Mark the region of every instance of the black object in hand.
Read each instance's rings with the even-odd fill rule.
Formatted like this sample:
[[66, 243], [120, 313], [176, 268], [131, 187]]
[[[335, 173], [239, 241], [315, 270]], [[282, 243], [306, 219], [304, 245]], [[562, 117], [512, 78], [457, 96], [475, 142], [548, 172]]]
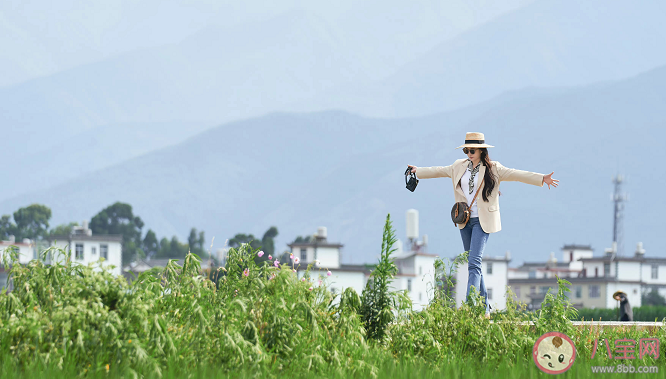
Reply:
[[416, 177], [415, 173], [411, 173], [411, 167], [408, 167], [406, 171], [405, 172], [405, 176], [406, 188], [412, 192], [415, 190], [419, 181]]

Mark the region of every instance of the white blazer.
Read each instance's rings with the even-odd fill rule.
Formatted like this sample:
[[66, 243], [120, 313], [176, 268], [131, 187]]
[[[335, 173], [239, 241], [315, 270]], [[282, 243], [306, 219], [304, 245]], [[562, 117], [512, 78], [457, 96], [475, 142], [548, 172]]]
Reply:
[[[476, 201], [478, 209], [479, 221], [482, 228], [486, 233], [494, 233], [501, 230], [501, 225], [499, 201], [499, 184], [503, 181], [517, 181], [542, 187], [543, 185], [543, 174], [507, 168], [496, 161], [492, 163], [492, 170], [498, 180], [493, 190], [488, 198], [488, 202], [483, 201], [482, 193], [486, 183], [484, 182], [477, 197]], [[417, 167], [416, 176], [420, 179], [425, 179], [443, 177], [449, 177], [453, 179], [454, 193], [455, 202], [463, 202], [468, 203], [464, 193], [460, 181], [468, 166], [469, 159], [458, 159], [450, 166]], [[479, 178], [484, 178], [486, 167], [482, 162], [478, 172]], [[466, 225], [457, 225], [461, 230]]]

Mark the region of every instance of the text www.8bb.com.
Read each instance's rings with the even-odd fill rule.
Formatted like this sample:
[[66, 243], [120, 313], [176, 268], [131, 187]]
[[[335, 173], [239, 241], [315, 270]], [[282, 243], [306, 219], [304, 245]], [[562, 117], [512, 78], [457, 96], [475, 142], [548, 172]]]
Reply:
[[619, 364], [620, 365], [606, 366], [591, 366], [592, 373], [640, 373], [658, 373], [659, 371], [657, 366], [635, 366]]

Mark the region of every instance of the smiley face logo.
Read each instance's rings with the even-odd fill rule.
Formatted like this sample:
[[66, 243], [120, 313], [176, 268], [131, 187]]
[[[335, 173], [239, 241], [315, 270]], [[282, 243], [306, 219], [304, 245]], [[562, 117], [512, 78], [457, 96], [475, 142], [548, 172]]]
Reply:
[[559, 374], [565, 372], [570, 369], [573, 364], [576, 357], [576, 349], [571, 339], [565, 334], [558, 332], [549, 332], [538, 338], [533, 348], [533, 358], [537, 367], [544, 372], [550, 374]]

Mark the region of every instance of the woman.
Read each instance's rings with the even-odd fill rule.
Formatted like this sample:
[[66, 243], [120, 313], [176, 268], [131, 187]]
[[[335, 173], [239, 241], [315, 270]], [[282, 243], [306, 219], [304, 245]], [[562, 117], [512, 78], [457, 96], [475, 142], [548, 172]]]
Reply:
[[557, 188], [559, 180], [552, 179], [553, 172], [547, 175], [507, 168], [496, 162], [491, 161], [487, 149], [494, 146], [486, 144], [483, 133], [467, 133], [464, 144], [458, 147], [467, 155], [467, 159], [458, 159], [450, 166], [422, 167], [408, 165], [413, 173], [420, 179], [443, 177], [451, 177], [453, 181], [455, 202], [466, 202], [469, 206], [478, 190], [478, 196], [471, 206], [471, 213], [469, 221], [465, 224], [458, 225], [463, 242], [464, 250], [469, 252], [467, 296], [468, 301], [472, 285], [479, 291], [480, 296], [484, 298], [486, 306], [486, 318], [490, 318], [490, 309], [481, 268], [483, 254], [489, 234], [501, 231], [499, 200], [499, 184], [503, 181], [517, 181], [542, 187], [544, 183]]
[[622, 291], [616, 291], [613, 295], [614, 299], [620, 302], [619, 310], [620, 312], [620, 321], [633, 321], [633, 313], [627, 297], [627, 294]]

